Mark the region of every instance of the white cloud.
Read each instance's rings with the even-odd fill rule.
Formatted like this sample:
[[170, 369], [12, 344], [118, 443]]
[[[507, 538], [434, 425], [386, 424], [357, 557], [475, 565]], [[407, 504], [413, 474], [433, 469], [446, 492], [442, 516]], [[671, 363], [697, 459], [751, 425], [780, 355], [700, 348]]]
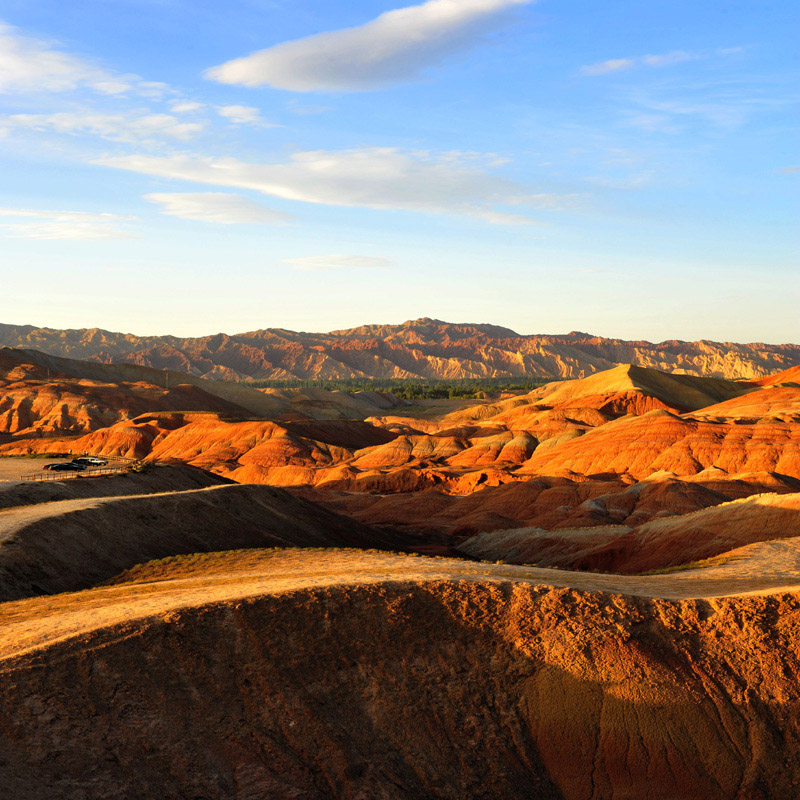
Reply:
[[309, 271], [349, 268], [388, 268], [398, 266], [395, 262], [382, 257], [342, 254], [325, 255], [285, 259], [284, 263], [291, 265], [293, 269]]
[[0, 132], [18, 129], [55, 132], [75, 135], [82, 134], [94, 135], [113, 141], [136, 143], [155, 140], [174, 139], [181, 141], [189, 140], [200, 133], [205, 126], [201, 123], [193, 123], [183, 122], [173, 115], [136, 112], [129, 112], [116, 114], [61, 112], [47, 115], [33, 114], [15, 114], [0, 118]]
[[268, 208], [237, 194], [208, 192], [209, 193], [152, 193], [144, 196], [146, 200], [161, 206], [162, 213], [184, 219], [225, 224], [278, 224], [286, 222], [291, 217], [286, 213]]
[[426, 153], [409, 153], [393, 148], [365, 148], [339, 151], [315, 151], [295, 153], [287, 164], [252, 164], [229, 158], [201, 158], [185, 156], [160, 157], [141, 155], [102, 158], [94, 163], [156, 176], [257, 191], [285, 199], [336, 206], [410, 210], [419, 212], [457, 214], [483, 218], [493, 222], [519, 224], [524, 218], [499, 212], [496, 206], [529, 204], [538, 207], [554, 207], [563, 199], [545, 194], [531, 194], [528, 188], [510, 179], [489, 173], [473, 164], [454, 161], [451, 153], [444, 162]]
[[593, 76], [601, 75], [626, 70], [632, 68], [636, 62], [632, 59], [626, 58], [609, 60], [596, 64], [582, 67], [580, 73], [584, 75]]
[[666, 114], [645, 113], [629, 115], [629, 123], [634, 126], [648, 131], [673, 134], [680, 132], [680, 127], [676, 125], [672, 122], [672, 117]]
[[[677, 132], [681, 130], [681, 120], [698, 119], [722, 128], [734, 128], [741, 125], [758, 104], [723, 94], [719, 99], [713, 98], [693, 100], [651, 100], [645, 97], [640, 100], [641, 104], [649, 113], [644, 115], [645, 121], [652, 111], [655, 116], [661, 115], [666, 119], [661, 129], [670, 132]], [[647, 127], [639, 117], [638, 123], [640, 127]], [[633, 124], [638, 124], [635, 118]]]
[[204, 109], [204, 104], [198, 102], [181, 100], [174, 100], [169, 105], [170, 110], [175, 113], [191, 113]]
[[780, 169], [781, 174], [789, 174], [800, 173], [800, 166], [791, 166]]
[[534, 220], [521, 214], [516, 214], [486, 210], [474, 213], [473, 216], [482, 219], [490, 224], [516, 226], [537, 224]]
[[34, 220], [27, 222], [0, 223], [0, 230], [5, 232], [16, 238], [86, 240], [131, 239], [139, 237], [120, 225], [138, 218], [107, 213], [98, 213], [8, 208], [0, 208], [0, 217]]
[[0, 21], [0, 93], [66, 92], [85, 87], [103, 95], [122, 95], [130, 92], [148, 97], [159, 97], [169, 90], [166, 84], [146, 81], [135, 75], [119, 75], [94, 64], [89, 61], [58, 49], [51, 44], [19, 33], [15, 28]]
[[642, 188], [652, 183], [655, 176], [653, 170], [644, 170], [639, 172], [617, 177], [611, 176], [590, 176], [584, 179], [590, 183], [603, 188], [619, 190], [633, 190]]
[[109, 76], [101, 70], [69, 54], [53, 49], [45, 43], [19, 34], [10, 26], [0, 22], [0, 91], [62, 91], [75, 89], [82, 84], [112, 80]]
[[493, 22], [497, 22], [501, 13], [515, 6], [526, 4], [533, 0], [429, 0], [422, 4], [389, 11], [362, 26], [317, 34], [301, 39], [279, 44], [207, 70], [206, 77], [223, 83], [256, 86], [268, 84], [277, 88], [296, 91], [366, 91], [392, 84], [416, 79], [424, 69], [439, 62], [452, 52], [469, 48], [481, 40]]
[[591, 65], [584, 66], [579, 70], [580, 74], [588, 76], [597, 76], [631, 69], [637, 66], [658, 67], [670, 66], [702, 57], [697, 54], [693, 54], [682, 51], [673, 51], [665, 54], [613, 59]]
[[258, 108], [239, 105], [230, 105], [215, 108], [219, 115], [236, 124], [251, 124], [258, 125], [262, 127], [275, 127], [262, 118]]

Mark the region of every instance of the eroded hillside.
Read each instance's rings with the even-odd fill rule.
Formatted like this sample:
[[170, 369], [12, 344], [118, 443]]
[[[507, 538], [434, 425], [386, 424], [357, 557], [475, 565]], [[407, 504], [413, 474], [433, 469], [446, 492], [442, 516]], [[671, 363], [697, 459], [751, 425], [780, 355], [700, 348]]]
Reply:
[[[42, 800], [56, 796], [251, 799], [329, 798], [545, 798], [575, 800], [628, 797], [640, 800], [778, 800], [794, 796], [800, 783], [797, 673], [800, 608], [794, 589], [727, 597], [736, 577], [710, 575], [706, 581], [677, 576], [629, 579], [356, 552], [226, 553], [134, 571], [112, 585], [84, 593], [1, 604], [0, 781], [18, 800]], [[758, 572], [758, 555], [745, 572], [752, 586]], [[709, 599], [687, 599], [710, 589]]]
[[246, 418], [254, 415], [263, 418], [312, 419], [359, 419], [402, 406], [403, 402], [389, 393], [361, 392], [352, 394], [309, 389], [263, 390], [228, 382], [203, 380], [186, 374], [126, 364], [109, 365], [55, 357], [36, 351], [0, 348], [0, 441], [85, 433], [140, 416], [143, 412], [173, 411], [214, 412], [226, 418]]
[[[756, 383], [674, 375], [628, 366], [505, 399], [427, 416], [378, 413], [359, 419], [316, 419], [296, 408], [286, 416], [238, 418], [216, 411], [154, 409], [75, 436], [15, 434], [0, 453], [63, 452], [66, 447], [144, 459], [144, 473], [0, 487], [0, 785], [14, 800], [165, 798], [169, 800], [360, 800], [542, 798], [557, 800], [785, 800], [800, 790], [800, 690], [800, 422], [793, 373]], [[300, 402], [323, 417], [338, 400], [308, 392]]]
[[[683, 514], [763, 492], [788, 493], [800, 491], [800, 388], [779, 376], [766, 384], [667, 374], [631, 366], [621, 366], [581, 380], [551, 383], [530, 393], [495, 402], [489, 400], [434, 417], [373, 415], [359, 420], [312, 420], [304, 413], [242, 420], [212, 412], [149, 412], [72, 439], [16, 436], [0, 448], [0, 454], [57, 453], [69, 449], [144, 459], [158, 463], [187, 463], [239, 482], [282, 486], [366, 524], [461, 537], [478, 532], [535, 526], [549, 530], [621, 525], [633, 528], [661, 514]], [[294, 396], [321, 417], [339, 393], [296, 391]]]
[[608, 339], [578, 332], [561, 335], [523, 335], [499, 326], [480, 324], [455, 324], [422, 317], [399, 325], [370, 325], [327, 333], [312, 333], [275, 329], [192, 338], [168, 336], [138, 336], [95, 329], [61, 330], [28, 326], [0, 325], [0, 345], [40, 350], [51, 354], [108, 363], [123, 362], [162, 369], [175, 370], [214, 380], [303, 378], [326, 379], [361, 378], [477, 378], [519, 376], [570, 379], [579, 378], [626, 363], [659, 370], [732, 379], [755, 379], [796, 365], [800, 360], [800, 345], [737, 344], [706, 341], [668, 341], [657, 343]]

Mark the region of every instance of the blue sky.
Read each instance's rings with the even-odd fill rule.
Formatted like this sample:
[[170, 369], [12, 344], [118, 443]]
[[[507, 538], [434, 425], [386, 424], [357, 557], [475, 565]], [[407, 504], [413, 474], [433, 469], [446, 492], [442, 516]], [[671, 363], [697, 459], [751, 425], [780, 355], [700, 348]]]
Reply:
[[588, 332], [626, 338], [800, 341], [798, 100], [800, 96], [797, 8], [792, 2], [586, 2], [579, 0], [436, 0], [407, 7], [391, 1], [115, 0], [1, 0], [0, 7], [0, 322], [191, 335], [275, 327], [319, 331], [423, 316], [503, 324], [524, 333]]

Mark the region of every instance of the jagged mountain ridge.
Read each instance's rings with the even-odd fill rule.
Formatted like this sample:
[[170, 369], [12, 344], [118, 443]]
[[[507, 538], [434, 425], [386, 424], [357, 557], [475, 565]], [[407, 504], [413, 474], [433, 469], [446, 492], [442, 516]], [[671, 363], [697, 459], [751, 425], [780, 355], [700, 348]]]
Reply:
[[397, 325], [369, 325], [326, 333], [297, 332], [276, 328], [229, 335], [221, 333], [203, 337], [143, 336], [92, 329], [65, 330], [0, 324], [0, 346], [37, 349], [51, 354], [106, 363], [123, 362], [162, 369], [177, 370], [203, 378], [219, 380], [389, 378], [444, 378], [534, 377], [568, 379], [580, 378], [625, 363], [667, 371], [731, 379], [756, 379], [800, 364], [800, 345], [671, 340], [659, 343], [601, 338], [577, 331], [562, 335], [521, 335], [507, 328], [484, 324], [454, 324], [425, 317]]

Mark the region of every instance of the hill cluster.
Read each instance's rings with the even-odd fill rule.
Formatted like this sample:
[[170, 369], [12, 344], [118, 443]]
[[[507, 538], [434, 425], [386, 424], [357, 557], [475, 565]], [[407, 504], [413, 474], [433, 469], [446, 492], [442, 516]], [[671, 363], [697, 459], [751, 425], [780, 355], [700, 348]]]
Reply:
[[576, 379], [626, 363], [663, 371], [732, 379], [754, 379], [800, 364], [800, 345], [783, 345], [669, 341], [658, 343], [602, 338], [578, 331], [563, 335], [521, 335], [505, 327], [482, 324], [454, 324], [424, 317], [397, 325], [370, 325], [327, 333], [310, 333], [276, 329], [188, 338], [169, 336], [139, 336], [96, 329], [63, 330], [0, 324], [0, 346], [33, 349], [54, 355], [108, 363], [124, 363], [174, 370], [211, 380], [241, 381], [279, 379], [340, 379], [365, 378], [396, 379], [468, 379], [510, 377]]
[[[534, 526], [550, 530], [618, 525], [633, 527], [661, 514], [683, 514], [762, 492], [792, 493], [800, 490], [800, 387], [791, 372], [765, 384], [669, 374], [627, 365], [573, 381], [550, 383], [532, 392], [496, 402], [488, 400], [448, 412], [445, 404], [431, 417], [376, 414], [362, 419], [312, 419], [297, 410], [270, 418], [239, 418], [212, 411], [152, 411], [67, 439], [18, 433], [0, 447], [0, 454], [57, 453], [70, 449], [142, 459], [147, 462], [190, 464], [239, 482], [281, 486], [363, 523], [459, 537], [489, 531]], [[311, 406], [323, 390], [294, 390]]]
[[85, 433], [130, 419], [152, 410], [214, 412], [225, 418], [267, 417], [282, 419], [345, 419], [361, 418], [404, 405], [402, 401], [390, 394], [365, 391], [353, 393], [325, 391], [321, 389], [258, 389], [234, 383], [204, 380], [191, 375], [129, 364], [109, 365], [51, 356], [37, 351], [0, 348], [0, 441], [19, 438]]
[[77, 451], [139, 459], [129, 474], [35, 483], [0, 481], [0, 787], [19, 800], [139, 798], [242, 800], [475, 799], [785, 800], [800, 790], [800, 373], [791, 366], [751, 381], [673, 373], [627, 364], [518, 394], [411, 407], [386, 394], [255, 388], [169, 372], [138, 365], [83, 362], [26, 350], [0, 349], [1, 456], [10, 458]]

